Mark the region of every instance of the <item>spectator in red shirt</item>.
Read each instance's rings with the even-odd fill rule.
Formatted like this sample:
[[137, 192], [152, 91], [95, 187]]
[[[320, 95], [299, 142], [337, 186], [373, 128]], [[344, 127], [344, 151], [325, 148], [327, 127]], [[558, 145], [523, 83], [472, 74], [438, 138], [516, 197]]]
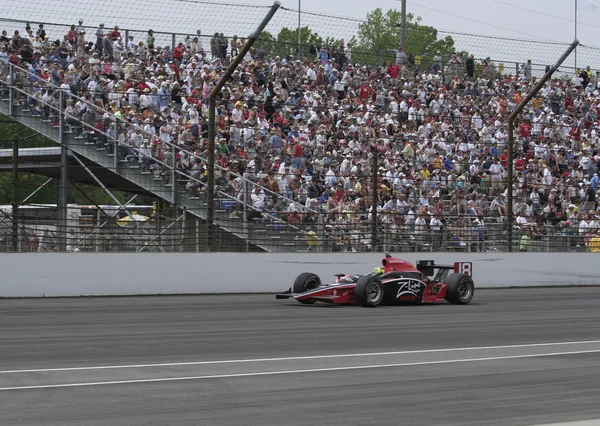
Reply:
[[186, 50], [184, 45], [182, 44], [184, 43], [179, 43], [175, 48], [173, 54], [174, 59], [179, 63], [183, 58], [183, 56]]
[[574, 140], [575, 141], [580, 141], [581, 139], [581, 129], [578, 127], [573, 127], [570, 132], [570, 138]]
[[508, 166], [508, 157], [505, 151], [500, 157], [500, 164], [506, 169]]
[[525, 169], [525, 162], [520, 154], [516, 154], [515, 157], [514, 166], [515, 170], [523, 172]]
[[111, 30], [110, 37], [113, 42], [114, 42], [121, 37], [121, 35], [119, 31], [119, 27], [117, 26], [115, 26], [113, 30], [112, 32]]
[[391, 81], [392, 79], [392, 84], [396, 84], [398, 78], [400, 73], [401, 69], [399, 65], [395, 63], [390, 63], [390, 64], [387, 68], [387, 73], [389, 74]]
[[529, 121], [525, 121], [519, 125], [519, 128], [521, 136], [526, 138], [530, 137], [531, 131], [531, 127], [528, 122]]
[[359, 96], [361, 100], [367, 100], [372, 96], [373, 92], [373, 88], [369, 85], [365, 83], [363, 83], [360, 87], [360, 94]]

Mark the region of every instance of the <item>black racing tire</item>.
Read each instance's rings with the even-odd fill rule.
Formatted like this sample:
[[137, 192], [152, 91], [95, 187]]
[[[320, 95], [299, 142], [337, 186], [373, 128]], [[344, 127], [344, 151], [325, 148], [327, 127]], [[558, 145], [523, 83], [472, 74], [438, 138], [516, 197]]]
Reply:
[[[321, 280], [316, 274], [312, 273], [305, 272], [298, 275], [294, 282], [293, 287], [293, 293], [303, 293], [321, 286]], [[297, 300], [301, 303], [306, 304], [312, 304], [316, 301], [309, 300]]]
[[359, 278], [355, 288], [355, 297], [359, 305], [366, 307], [375, 307], [383, 303], [384, 295], [384, 288], [382, 282], [377, 276], [371, 275], [367, 275]]
[[474, 295], [475, 289], [474, 283], [471, 277], [467, 275], [458, 273], [454, 273], [449, 275], [446, 281], [446, 300], [450, 303], [464, 305], [470, 303]]

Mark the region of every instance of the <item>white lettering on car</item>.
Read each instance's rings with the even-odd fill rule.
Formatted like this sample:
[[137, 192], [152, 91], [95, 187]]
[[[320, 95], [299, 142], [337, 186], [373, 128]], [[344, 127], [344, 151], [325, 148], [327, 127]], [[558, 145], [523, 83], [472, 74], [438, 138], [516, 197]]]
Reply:
[[421, 281], [414, 279], [407, 279], [399, 281], [399, 285], [400, 284], [397, 295], [398, 300], [402, 296], [407, 295], [411, 295], [420, 298], [422, 294], [423, 289], [425, 288], [425, 284]]

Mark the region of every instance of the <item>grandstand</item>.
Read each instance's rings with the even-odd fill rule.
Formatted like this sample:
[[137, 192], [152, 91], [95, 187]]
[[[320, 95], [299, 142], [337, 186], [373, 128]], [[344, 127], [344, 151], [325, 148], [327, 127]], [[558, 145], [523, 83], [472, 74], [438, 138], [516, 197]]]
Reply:
[[[456, 47], [473, 54], [423, 58], [413, 64], [398, 52], [372, 52], [378, 60], [369, 67], [351, 60], [355, 53], [347, 45], [303, 46], [300, 58], [280, 57], [265, 49], [270, 45], [258, 42], [223, 91], [218, 103], [216, 173], [216, 239], [207, 242], [207, 96], [241, 46], [232, 37], [250, 33], [265, 8], [192, 2], [207, 8], [204, 16], [257, 14], [250, 27], [232, 18], [226, 28], [210, 28], [210, 19], [199, 34], [192, 21], [166, 17], [151, 33], [139, 25], [142, 15], [123, 19], [99, 7], [90, 18], [80, 11], [85, 23], [71, 28], [67, 22], [44, 23], [43, 27], [58, 43], [36, 36], [38, 15], [27, 21], [17, 19], [18, 6], [12, 6], [4, 21], [14, 35], [0, 47], [0, 112], [46, 136], [68, 151], [70, 165], [58, 174], [46, 168], [34, 168], [35, 172], [55, 177], [83, 175], [102, 186], [155, 197], [169, 205], [171, 213], [142, 245], [108, 248], [145, 250], [162, 235], [170, 235], [166, 250], [199, 251], [209, 250], [322, 251], [422, 250], [495, 251], [520, 248], [522, 239], [532, 239], [526, 250], [553, 251], [586, 250], [587, 241], [600, 229], [596, 199], [600, 156], [597, 130], [600, 78], [595, 48], [580, 48], [580, 60], [593, 65], [575, 75], [568, 66], [528, 105], [518, 124], [514, 187], [516, 227], [513, 241], [507, 241], [506, 181], [507, 153], [506, 118], [531, 88], [547, 64], [565, 49], [565, 44], [452, 33]], [[335, 40], [352, 38], [360, 21], [309, 14], [317, 30]], [[273, 32], [291, 25], [290, 11], [284, 9], [267, 28]], [[64, 245], [86, 251], [98, 250], [96, 245], [70, 243]], [[56, 228], [57, 238], [77, 240], [72, 233]], [[112, 23], [102, 27], [84, 25], [93, 20]], [[31, 218], [21, 223], [36, 230]], [[184, 1], [178, 17], [186, 15]], [[123, 204], [126, 217], [134, 214]], [[379, 214], [371, 215], [374, 201]], [[176, 21], [181, 29], [171, 33]], [[114, 232], [125, 232], [114, 223]], [[30, 35], [24, 26], [31, 21]]]

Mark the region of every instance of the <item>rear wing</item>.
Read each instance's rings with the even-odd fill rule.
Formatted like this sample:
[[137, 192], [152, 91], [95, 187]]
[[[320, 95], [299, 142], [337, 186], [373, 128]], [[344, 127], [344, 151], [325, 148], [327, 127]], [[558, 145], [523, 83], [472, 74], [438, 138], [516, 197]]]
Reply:
[[452, 265], [447, 265], [437, 264], [432, 260], [418, 260], [416, 264], [416, 268], [421, 272], [426, 275], [430, 277], [436, 275], [436, 270], [438, 275], [440, 275], [440, 271], [443, 275], [447, 275], [451, 270], [455, 273], [459, 273], [467, 275], [472, 277], [472, 262], [456, 262]]

